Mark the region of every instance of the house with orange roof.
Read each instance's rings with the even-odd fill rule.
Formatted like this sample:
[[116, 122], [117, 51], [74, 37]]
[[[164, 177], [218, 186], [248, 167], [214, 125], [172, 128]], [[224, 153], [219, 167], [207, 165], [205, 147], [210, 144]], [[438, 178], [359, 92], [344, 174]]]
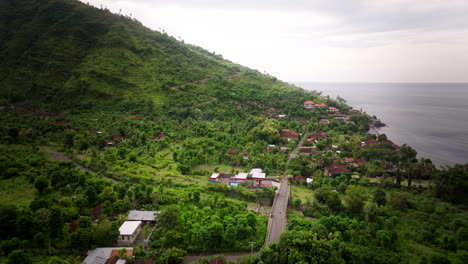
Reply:
[[304, 107], [310, 110], [314, 110], [315, 108], [315, 103], [313, 101], [309, 100], [310, 101], [305, 101], [304, 103]]
[[340, 110], [335, 107], [328, 107], [327, 111], [332, 112], [337, 112]]
[[315, 104], [315, 106], [314, 104], [315, 108], [323, 108], [328, 106], [325, 104]]

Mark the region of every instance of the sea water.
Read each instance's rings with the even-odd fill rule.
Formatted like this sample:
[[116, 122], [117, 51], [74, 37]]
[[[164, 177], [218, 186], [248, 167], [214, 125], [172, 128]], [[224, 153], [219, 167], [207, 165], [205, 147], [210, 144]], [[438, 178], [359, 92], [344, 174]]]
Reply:
[[308, 82], [295, 84], [307, 90], [321, 91], [324, 96], [328, 95], [332, 98], [339, 96], [347, 100], [347, 104], [372, 116], [374, 115], [388, 126], [379, 129], [379, 133], [385, 133], [389, 139], [400, 145], [405, 143], [416, 149], [419, 157], [430, 158], [436, 165], [453, 165], [457, 163], [468, 163], [468, 83], [326, 83]]

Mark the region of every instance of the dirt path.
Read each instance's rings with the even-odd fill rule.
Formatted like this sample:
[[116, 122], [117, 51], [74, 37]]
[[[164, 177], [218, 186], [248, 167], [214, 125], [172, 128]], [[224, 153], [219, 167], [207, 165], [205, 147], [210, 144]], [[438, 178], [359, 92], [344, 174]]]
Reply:
[[290, 190], [290, 188], [286, 173], [288, 169], [288, 166], [292, 158], [294, 158], [308, 136], [308, 131], [307, 129], [297, 146], [289, 155], [285, 166], [285, 170], [282, 179], [280, 188], [278, 192], [275, 196], [271, 213], [269, 219], [267, 234], [265, 241], [265, 247], [268, 247], [269, 244], [273, 242], [278, 242], [281, 234], [286, 229], [287, 221], [287, 212]]
[[[191, 263], [196, 262], [201, 258], [204, 257], [210, 259], [212, 255], [213, 256], [218, 254], [212, 253], [214, 254], [205, 254], [189, 255], [184, 257], [183, 264], [187, 264]], [[224, 255], [227, 261], [237, 261], [238, 257], [243, 256], [250, 256], [251, 254], [252, 253], [240, 252], [235, 252], [229, 253], [218, 253]], [[260, 253], [258, 252], [253, 252], [253, 255], [257, 255]]]
[[[210, 98], [209, 100], [195, 105], [184, 107], [185, 109], [188, 108], [192, 108], [196, 107], [213, 102], [217, 100], [217, 98], [203, 94], [198, 94], [193, 92], [180, 90], [179, 88], [186, 85], [192, 85], [198, 83], [203, 83], [203, 84], [212, 79], [218, 77], [216, 76], [212, 76], [203, 79], [178, 85], [176, 85], [169, 88], [180, 92], [182, 92], [187, 93], [196, 96], [202, 95]], [[241, 76], [244, 74], [241, 72], [237, 72], [237, 73], [226, 76], [224, 77], [228, 78], [232, 78]]]
[[[45, 148], [41, 148], [41, 152], [42, 150], [46, 155], [55, 160], [60, 161], [69, 162], [73, 162], [73, 163], [78, 170], [79, 168], [79, 170], [91, 173], [96, 173], [95, 171], [85, 167], [74, 161], [68, 157], [63, 154], [44, 147]], [[109, 177], [103, 176], [106, 179], [114, 183], [118, 182], [116, 180]]]

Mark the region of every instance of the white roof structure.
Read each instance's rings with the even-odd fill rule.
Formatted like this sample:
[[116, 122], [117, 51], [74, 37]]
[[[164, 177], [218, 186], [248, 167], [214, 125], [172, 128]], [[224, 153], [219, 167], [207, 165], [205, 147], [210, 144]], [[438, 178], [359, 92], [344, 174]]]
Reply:
[[[87, 254], [87, 256], [83, 262], [87, 264], [105, 264], [106, 262], [110, 257], [112, 253], [112, 251], [116, 250], [120, 250], [124, 247], [118, 247], [112, 248], [114, 247], [110, 247], [108, 248], [97, 248], [93, 250], [89, 250]], [[132, 250], [133, 252], [133, 247], [126, 247], [127, 250]], [[125, 259], [124, 262], [116, 262], [118, 263], [125, 263]]]
[[160, 211], [145, 211], [135, 210], [131, 210], [130, 212], [129, 210], [128, 219], [130, 221], [155, 221], [156, 219], [156, 215], [160, 213]]
[[213, 173], [210, 177], [209, 179], [217, 179], [219, 176], [219, 174], [217, 173]]
[[257, 179], [264, 179], [266, 177], [266, 173], [256, 173], [252, 175], [252, 178]]
[[252, 175], [256, 174], [257, 173], [262, 173], [262, 169], [258, 168], [255, 168], [251, 170], [249, 174]]
[[134, 233], [142, 223], [141, 221], [125, 221], [121, 226], [119, 229], [120, 233], [120, 235], [133, 235]]
[[246, 180], [248, 175], [248, 173], [239, 173], [239, 174], [235, 176], [235, 180]]
[[306, 181], [307, 183], [311, 183], [315, 180], [311, 178], [307, 178]]

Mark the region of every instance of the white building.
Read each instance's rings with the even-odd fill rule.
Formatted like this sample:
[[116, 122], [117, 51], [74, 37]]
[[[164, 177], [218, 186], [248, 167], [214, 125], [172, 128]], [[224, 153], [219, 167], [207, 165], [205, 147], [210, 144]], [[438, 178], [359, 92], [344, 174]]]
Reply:
[[249, 176], [253, 176], [253, 175], [258, 173], [262, 173], [262, 169], [258, 168], [256, 168], [252, 169], [249, 173]]
[[255, 179], [264, 179], [266, 177], [266, 173], [256, 173], [252, 175], [252, 178]]
[[119, 245], [129, 245], [134, 242], [135, 239], [138, 235], [141, 230], [142, 221], [125, 221], [121, 226], [119, 229], [120, 235], [119, 234], [119, 239], [118, 241]]
[[241, 173], [237, 174], [234, 178], [234, 180], [241, 181], [243, 181], [247, 179], [248, 175], [248, 173]]

